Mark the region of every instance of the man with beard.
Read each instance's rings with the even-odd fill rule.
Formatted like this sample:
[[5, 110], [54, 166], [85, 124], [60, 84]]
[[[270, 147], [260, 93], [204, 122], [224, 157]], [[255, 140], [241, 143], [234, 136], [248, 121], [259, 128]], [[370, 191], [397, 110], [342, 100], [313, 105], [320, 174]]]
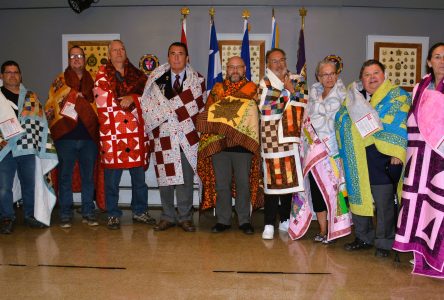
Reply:
[[94, 89], [100, 126], [101, 162], [105, 169], [106, 208], [108, 213], [108, 229], [120, 229], [120, 218], [122, 213], [118, 206], [119, 196], [119, 185], [123, 170], [128, 170], [131, 176], [132, 194], [132, 199], [131, 203], [134, 221], [151, 225], [155, 224], [155, 219], [148, 214], [148, 188], [145, 181], [145, 171], [148, 165], [148, 152], [147, 138], [144, 132], [144, 123], [142, 118], [139, 97], [142, 93], [147, 78], [144, 73], [129, 62], [123, 42], [119, 40], [114, 40], [109, 45], [109, 60], [107, 64], [101, 67], [97, 74]]
[[208, 97], [205, 112], [198, 117], [198, 130], [202, 132], [198, 158], [198, 172], [204, 186], [202, 203], [201, 207], [205, 209], [213, 207], [215, 202], [217, 222], [212, 229], [212, 233], [219, 233], [231, 228], [232, 204], [232, 186], [234, 173], [235, 191], [235, 207], [238, 218], [239, 228], [246, 234], [254, 234], [250, 219], [250, 202], [254, 208], [258, 205], [259, 167], [259, 145], [258, 110], [255, 101], [257, 86], [245, 78], [246, 67], [243, 60], [237, 56], [233, 56], [227, 62], [227, 69], [226, 79], [221, 83], [216, 83]]
[[72, 208], [73, 200], [73, 191], [72, 187], [75, 162], [78, 161], [81, 178], [81, 196], [82, 204], [81, 211], [84, 222], [91, 226], [99, 225], [94, 212], [94, 168], [97, 157], [99, 140], [98, 121], [93, 93], [94, 81], [91, 75], [85, 68], [85, 55], [83, 49], [78, 46], [73, 46], [69, 51], [68, 61], [69, 65], [63, 73], [58, 75], [51, 85], [49, 92], [49, 97], [45, 105], [45, 111], [50, 127], [51, 135], [55, 142], [59, 161], [57, 177], [60, 212], [60, 227], [69, 229], [72, 225], [73, 212]]

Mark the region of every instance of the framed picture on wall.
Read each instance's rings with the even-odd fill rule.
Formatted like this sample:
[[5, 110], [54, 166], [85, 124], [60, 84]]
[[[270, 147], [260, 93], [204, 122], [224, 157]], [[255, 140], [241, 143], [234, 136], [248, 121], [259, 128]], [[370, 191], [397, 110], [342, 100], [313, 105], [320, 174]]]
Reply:
[[108, 50], [108, 45], [111, 41], [116, 39], [120, 39], [120, 34], [62, 34], [62, 62], [63, 70], [65, 70], [68, 65], [68, 52], [71, 47], [75, 45], [79, 46], [84, 50], [85, 54], [85, 66], [88, 71], [93, 74], [97, 72], [99, 68], [102, 64], [106, 64], [107, 60]]
[[392, 83], [400, 86], [406, 90], [411, 92], [416, 84], [420, 81], [425, 72], [425, 62], [427, 54], [429, 41], [429, 37], [414, 37], [392, 36], [368, 36], [367, 43], [367, 59], [377, 59], [386, 66], [386, 76]]
[[[249, 34], [250, 42], [250, 57], [251, 77], [252, 75], [251, 81], [258, 83], [265, 73], [265, 57], [266, 49], [269, 49], [270, 39], [270, 34]], [[226, 64], [228, 59], [233, 56], [240, 56], [243, 36], [242, 34], [218, 34], [218, 42], [221, 59], [223, 78], [225, 78], [226, 72]]]

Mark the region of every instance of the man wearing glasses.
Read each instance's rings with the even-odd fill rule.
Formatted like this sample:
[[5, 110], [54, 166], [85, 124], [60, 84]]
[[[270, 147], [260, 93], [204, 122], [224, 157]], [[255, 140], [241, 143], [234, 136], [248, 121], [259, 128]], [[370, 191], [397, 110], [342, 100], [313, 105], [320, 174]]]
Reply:
[[262, 199], [262, 194], [258, 193], [260, 172], [259, 163], [260, 159], [259, 146], [259, 120], [257, 106], [255, 99], [257, 91], [257, 86], [245, 78], [246, 67], [243, 60], [239, 56], [234, 56], [227, 61], [226, 78], [222, 83], [216, 83], [209, 94], [205, 111], [198, 118], [198, 130], [203, 133], [199, 149], [198, 162], [198, 171], [204, 185], [202, 202], [201, 207], [204, 209], [213, 207], [215, 202], [217, 222], [212, 228], [212, 233], [219, 233], [231, 228], [232, 206], [232, 186], [234, 173], [236, 201], [235, 206], [240, 230], [247, 234], [254, 234], [250, 219], [250, 204], [256, 209], [258, 199]]
[[289, 221], [292, 197], [293, 193], [303, 190], [303, 179], [301, 169], [301, 163], [298, 148], [300, 138], [302, 117], [308, 98], [307, 90], [303, 77], [289, 72], [287, 68], [285, 52], [281, 49], [275, 48], [267, 52], [266, 57], [267, 68], [265, 76], [260, 82], [258, 103], [260, 112], [261, 154], [263, 161], [264, 187], [264, 220], [265, 226], [262, 237], [264, 239], [273, 239], [276, 216], [279, 210], [280, 223], [279, 230], [287, 233], [289, 226]]
[[57, 164], [57, 158], [52, 140], [50, 136], [47, 121], [43, 112], [43, 108], [35, 93], [27, 90], [21, 83], [22, 79], [19, 65], [14, 61], [7, 61], [1, 65], [1, 76], [3, 83], [0, 94], [0, 219], [1, 223], [0, 234], [12, 234], [15, 217], [13, 202], [14, 198], [20, 198], [20, 191], [16, 189], [15, 178], [16, 172], [20, 181], [24, 215], [24, 224], [34, 228], [42, 228], [49, 226], [52, 209], [55, 203], [55, 195], [49, 184], [49, 173]]
[[99, 133], [98, 121], [93, 93], [94, 81], [91, 75], [85, 68], [85, 58], [84, 51], [78, 46], [74, 46], [69, 50], [68, 65], [65, 71], [56, 78], [49, 89], [49, 97], [45, 105], [45, 109], [52, 136], [55, 142], [59, 163], [57, 175], [58, 191], [60, 210], [60, 227], [69, 229], [72, 225], [73, 211], [72, 212], [73, 197], [72, 182], [75, 163], [78, 160], [81, 180], [81, 194], [82, 206], [81, 211], [83, 222], [91, 226], [99, 226], [94, 211], [94, 168], [98, 153]]

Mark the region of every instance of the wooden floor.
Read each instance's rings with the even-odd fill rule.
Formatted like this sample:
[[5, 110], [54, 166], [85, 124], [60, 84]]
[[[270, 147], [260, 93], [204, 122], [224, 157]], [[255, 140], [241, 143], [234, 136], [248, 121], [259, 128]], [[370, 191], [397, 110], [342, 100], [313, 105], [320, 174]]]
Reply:
[[[353, 253], [343, 251], [343, 243], [351, 241], [353, 237], [344, 238], [331, 245], [323, 245], [311, 241], [318, 229], [315, 221], [303, 240], [291, 241], [286, 234], [275, 234], [275, 240], [262, 241], [263, 212], [254, 213], [255, 234], [247, 237], [234, 226], [228, 232], [213, 234], [210, 230], [216, 221], [211, 212], [200, 216], [195, 212], [195, 223], [199, 225], [197, 233], [186, 233], [177, 227], [164, 232], [154, 232], [151, 226], [132, 223], [130, 211], [124, 210], [121, 230], [111, 231], [106, 228], [106, 215], [100, 214], [100, 226], [93, 228], [81, 223], [81, 217], [76, 213], [73, 227], [69, 229], [60, 229], [57, 216], [49, 229], [32, 229], [25, 227], [19, 218], [13, 235], [0, 235], [0, 299], [321, 299], [435, 299], [444, 298], [444, 281], [411, 275], [410, 254], [401, 254], [401, 262], [398, 266], [393, 263], [393, 254], [388, 259], [374, 257], [374, 249]], [[158, 219], [161, 211], [155, 210], [151, 213]]]

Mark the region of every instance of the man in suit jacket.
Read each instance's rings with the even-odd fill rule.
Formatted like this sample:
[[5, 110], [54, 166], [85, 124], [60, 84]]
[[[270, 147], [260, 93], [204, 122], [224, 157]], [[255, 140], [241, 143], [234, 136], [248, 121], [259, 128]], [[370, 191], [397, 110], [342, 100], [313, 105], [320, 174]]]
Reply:
[[[199, 136], [195, 128], [196, 117], [205, 107], [205, 79], [188, 64], [188, 48], [184, 43], [175, 42], [168, 48], [168, 63], [158, 67], [151, 74], [146, 84], [141, 103], [145, 125], [145, 131], [149, 134], [151, 148], [154, 153], [153, 157], [163, 210], [159, 223], [153, 229], [157, 231], [162, 231], [174, 226], [177, 220], [184, 231], [191, 232], [196, 230], [192, 220], [193, 191], [194, 175], [196, 171]], [[176, 194], [178, 212], [177, 217], [174, 205], [174, 189]]]

